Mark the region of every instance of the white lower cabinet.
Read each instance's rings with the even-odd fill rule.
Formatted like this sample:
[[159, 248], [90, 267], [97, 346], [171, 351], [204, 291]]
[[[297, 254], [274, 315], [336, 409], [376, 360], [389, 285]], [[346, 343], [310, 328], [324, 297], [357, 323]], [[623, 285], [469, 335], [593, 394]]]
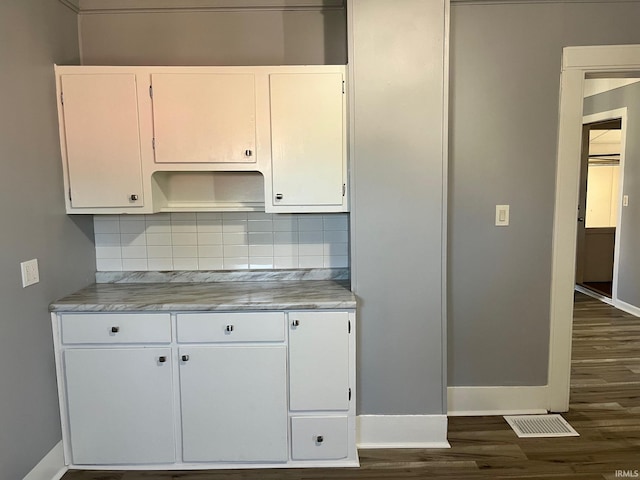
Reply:
[[336, 415], [334, 416], [308, 417], [292, 417], [291, 421], [292, 441], [292, 459], [297, 460], [337, 460], [346, 458], [349, 454], [348, 441], [348, 415]]
[[171, 348], [79, 348], [65, 350], [64, 355], [65, 383], [69, 414], [69, 434], [73, 463], [80, 465], [105, 464], [142, 464], [175, 462], [175, 442], [173, 418], [174, 407], [172, 391]]
[[183, 460], [187, 462], [286, 462], [288, 457], [287, 436], [286, 367], [286, 346], [244, 346], [180, 347], [180, 396], [181, 400]]
[[66, 464], [73, 468], [152, 469], [263, 467], [358, 466], [355, 444], [355, 340], [354, 335], [355, 311], [260, 312], [118, 313], [52, 313]]

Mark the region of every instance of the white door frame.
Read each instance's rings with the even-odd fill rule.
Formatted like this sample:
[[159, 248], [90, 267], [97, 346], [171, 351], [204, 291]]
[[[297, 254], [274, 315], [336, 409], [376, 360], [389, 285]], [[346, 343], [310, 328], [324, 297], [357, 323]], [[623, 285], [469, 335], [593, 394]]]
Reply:
[[622, 73], [640, 70], [640, 45], [565, 47], [563, 51], [560, 98], [559, 126], [553, 240], [550, 321], [550, 338], [547, 409], [551, 411], [568, 411], [569, 399], [573, 310], [573, 295], [575, 283], [575, 270], [577, 223], [583, 108], [583, 92], [585, 75], [593, 73]]

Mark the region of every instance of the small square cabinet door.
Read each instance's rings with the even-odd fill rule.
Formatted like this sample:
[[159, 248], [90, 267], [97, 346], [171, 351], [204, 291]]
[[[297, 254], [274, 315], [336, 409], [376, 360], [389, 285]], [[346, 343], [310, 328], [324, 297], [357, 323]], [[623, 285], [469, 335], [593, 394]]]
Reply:
[[349, 314], [345, 312], [294, 312], [289, 314], [289, 332], [290, 388], [290, 407], [291, 411], [332, 410], [349, 410], [349, 337], [348, 328]]
[[119, 348], [109, 349], [88, 348], [84, 349], [69, 349], [64, 352], [64, 363], [72, 459], [73, 464], [80, 465], [137, 464], [170, 463], [175, 462], [171, 353], [170, 348]]
[[[93, 207], [138, 207], [143, 206], [136, 78], [134, 74], [70, 74], [61, 76], [63, 103], [64, 130], [66, 142], [66, 157], [70, 186], [71, 206], [76, 208]], [[139, 200], [132, 200], [132, 195], [136, 195]]]
[[273, 199], [274, 205], [341, 205], [343, 201], [343, 174], [345, 145], [344, 140], [342, 75], [338, 73], [324, 74], [271, 74], [270, 80]]
[[159, 163], [256, 163], [255, 96], [254, 74], [201, 74], [152, 74], [154, 135], [155, 141], [155, 161]]
[[293, 417], [291, 421], [292, 425], [292, 460], [319, 460], [342, 459], [348, 457], [348, 416], [337, 416], [335, 417]]

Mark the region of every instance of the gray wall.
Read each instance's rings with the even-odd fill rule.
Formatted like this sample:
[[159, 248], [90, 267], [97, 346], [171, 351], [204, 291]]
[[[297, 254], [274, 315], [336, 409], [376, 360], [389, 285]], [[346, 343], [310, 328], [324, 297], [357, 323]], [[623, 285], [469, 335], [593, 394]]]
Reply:
[[[91, 281], [95, 267], [91, 218], [77, 217], [72, 220], [64, 214], [61, 164], [57, 125], [53, 62], [72, 63], [78, 60], [76, 14], [54, 0], [6, 0], [0, 3], [0, 106], [0, 159], [2, 166], [0, 181], [0, 303], [2, 307], [0, 325], [0, 480], [21, 479], [61, 438], [58, 412], [52, 336], [47, 305], [57, 297], [67, 294]], [[38, 257], [41, 280], [39, 284], [22, 289], [19, 262]]]
[[359, 302], [359, 385], [359, 414], [443, 414], [446, 409], [443, 399], [445, 381], [443, 372], [442, 271], [443, 189], [444, 2], [440, 0], [355, 0], [349, 4], [352, 49], [350, 53], [352, 104], [351, 130], [354, 134], [352, 141], [352, 283]]
[[257, 65], [346, 64], [346, 30], [344, 9], [333, 8], [329, 9], [293, 10], [252, 10], [191, 12], [187, 11], [159, 12], [80, 14], [82, 63], [88, 65]]
[[[574, 45], [640, 43], [640, 31], [637, 27], [640, 3], [602, 2], [596, 3], [531, 3], [487, 5], [453, 4], [451, 23], [451, 69], [449, 283], [449, 329], [448, 364], [449, 386], [513, 385], [543, 385], [547, 383], [552, 225], [554, 205], [556, 150], [558, 124], [559, 80], [562, 47]], [[494, 227], [495, 204], [511, 204], [511, 226]]]
[[640, 308], [640, 292], [637, 287], [640, 283], [640, 257], [637, 252], [640, 244], [640, 182], [640, 118], [640, 83], [631, 85], [586, 98], [584, 104], [584, 114], [587, 115], [627, 107], [627, 118], [623, 191], [630, 198], [629, 205], [622, 208], [622, 220], [619, 228], [615, 233], [620, 236], [619, 256], [618, 299]]

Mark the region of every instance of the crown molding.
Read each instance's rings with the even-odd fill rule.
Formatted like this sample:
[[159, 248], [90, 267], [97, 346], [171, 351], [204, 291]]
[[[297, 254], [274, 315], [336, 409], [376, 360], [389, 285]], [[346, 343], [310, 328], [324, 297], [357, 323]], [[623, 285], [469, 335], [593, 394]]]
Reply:
[[345, 0], [58, 0], [64, 3], [69, 2], [79, 2], [79, 14], [119, 13], [164, 12], [176, 11], [221, 11], [270, 10], [280, 11], [289, 10], [324, 10], [345, 9]]
[[67, 7], [76, 13], [80, 13], [80, 8], [79, 1], [81, 0], [58, 0], [61, 4]]

